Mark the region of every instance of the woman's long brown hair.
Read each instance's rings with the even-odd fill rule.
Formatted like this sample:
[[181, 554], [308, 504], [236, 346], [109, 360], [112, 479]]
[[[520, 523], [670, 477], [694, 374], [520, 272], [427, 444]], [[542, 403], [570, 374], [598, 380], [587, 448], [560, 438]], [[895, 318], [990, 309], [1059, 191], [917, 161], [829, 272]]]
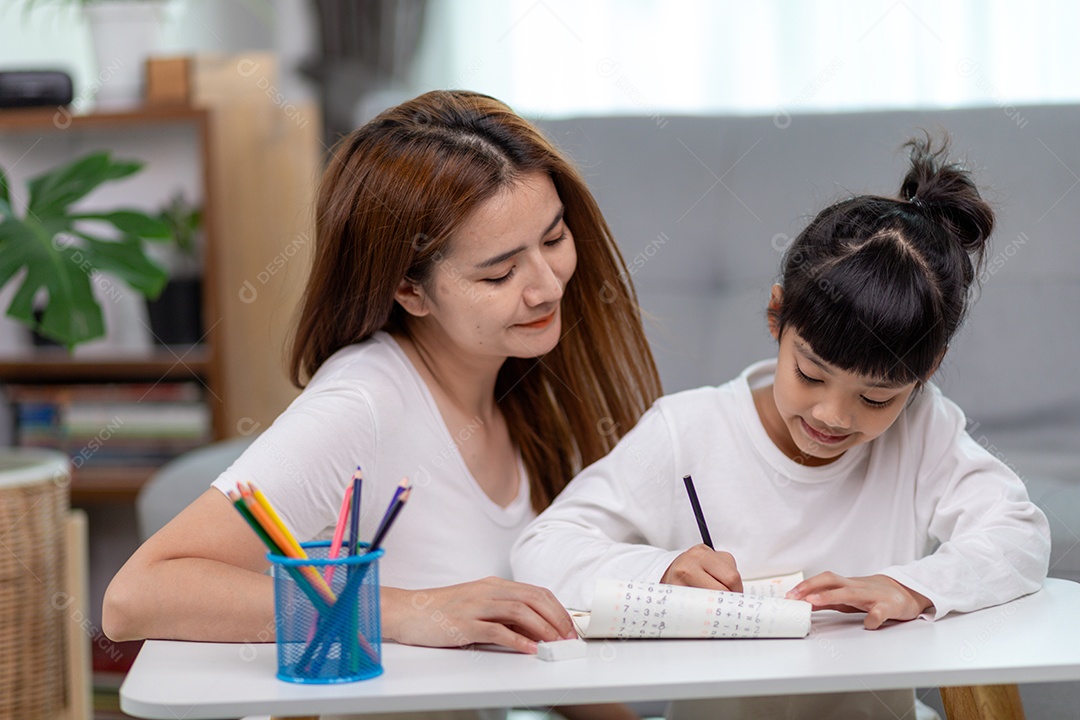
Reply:
[[609, 228], [579, 172], [537, 129], [494, 98], [465, 91], [433, 91], [389, 110], [341, 140], [334, 148], [316, 200], [316, 251], [292, 349], [291, 380], [300, 387], [335, 352], [381, 329], [408, 335], [406, 315], [393, 296], [403, 277], [424, 284], [457, 228], [478, 205], [530, 172], [549, 174], [565, 207], [565, 220], [575, 240], [579, 261], [562, 299], [563, 336], [555, 348], [541, 358], [506, 360], [496, 383], [497, 400], [528, 470], [533, 508], [542, 510], [577, 472], [609, 451], [661, 393], [660, 379], [645, 337], [636, 296], [626, 266]]

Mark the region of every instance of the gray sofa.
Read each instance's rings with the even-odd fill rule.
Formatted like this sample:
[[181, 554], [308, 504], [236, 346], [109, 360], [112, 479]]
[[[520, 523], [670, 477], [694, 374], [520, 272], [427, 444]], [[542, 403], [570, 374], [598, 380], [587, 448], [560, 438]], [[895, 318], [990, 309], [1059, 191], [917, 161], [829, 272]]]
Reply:
[[[980, 189], [998, 210], [998, 223], [976, 303], [934, 381], [968, 413], [970, 434], [1016, 470], [1051, 520], [1053, 536], [1052, 576], [1080, 581], [1080, 138], [1080, 105], [934, 111], [752, 117], [603, 117], [542, 122], [545, 131], [580, 165], [622, 247], [647, 317], [650, 338], [667, 392], [727, 381], [751, 362], [776, 353], [765, 323], [764, 306], [785, 245], [823, 205], [852, 193], [895, 194], [907, 165], [900, 144], [923, 128], [951, 133], [954, 153], [974, 170]], [[1022, 688], [1029, 718], [1071, 717], [1080, 698], [1080, 684]]]

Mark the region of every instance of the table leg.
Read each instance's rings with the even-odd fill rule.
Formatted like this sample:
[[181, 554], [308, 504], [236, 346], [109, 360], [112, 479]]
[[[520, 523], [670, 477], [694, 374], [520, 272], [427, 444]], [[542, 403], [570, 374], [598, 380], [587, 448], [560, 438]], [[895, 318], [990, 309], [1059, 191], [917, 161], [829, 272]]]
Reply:
[[1004, 685], [945, 687], [939, 689], [946, 715], [948, 720], [1025, 720], [1021, 699], [1016, 684]]

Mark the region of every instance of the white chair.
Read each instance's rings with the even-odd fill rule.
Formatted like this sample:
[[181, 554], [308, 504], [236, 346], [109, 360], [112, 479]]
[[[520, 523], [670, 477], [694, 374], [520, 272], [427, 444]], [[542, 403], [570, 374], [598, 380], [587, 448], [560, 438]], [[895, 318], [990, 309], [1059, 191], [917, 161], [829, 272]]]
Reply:
[[183, 454], [161, 467], [142, 488], [136, 499], [136, 514], [140, 538], [144, 540], [151, 536], [206, 490], [215, 479], [235, 461], [254, 440], [256, 435], [217, 442]]

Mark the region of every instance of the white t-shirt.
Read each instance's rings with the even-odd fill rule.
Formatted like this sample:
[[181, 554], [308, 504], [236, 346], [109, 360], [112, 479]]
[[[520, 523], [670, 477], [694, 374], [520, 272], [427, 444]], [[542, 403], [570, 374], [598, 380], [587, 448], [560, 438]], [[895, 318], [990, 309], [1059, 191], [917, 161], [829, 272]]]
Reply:
[[1030, 502], [1021, 479], [966, 434], [964, 414], [931, 384], [924, 388], [885, 433], [822, 467], [807, 467], [790, 460], [770, 440], [756, 410], [751, 389], [773, 383], [775, 360], [752, 365], [738, 378], [722, 386], [691, 390], [659, 399], [609, 455], [583, 470], [519, 538], [511, 555], [515, 579], [548, 587], [569, 607], [589, 609], [594, 582], [599, 578], [659, 580], [674, 558], [702, 540], [681, 478], [692, 474], [715, 548], [731, 552], [744, 579], [803, 571], [807, 577], [829, 570], [848, 577], [883, 573], [928, 597], [935, 606], [923, 616], [933, 620], [953, 611], [970, 611], [1004, 602], [1039, 589], [1048, 569], [1050, 542], [1046, 516]]
[[520, 487], [516, 498], [504, 509], [489, 498], [472, 477], [429, 391], [406, 355], [390, 335], [378, 331], [369, 340], [338, 351], [321, 366], [305, 390], [214, 484], [222, 493], [234, 489], [238, 481], [255, 481], [300, 541], [331, 538], [346, 488], [357, 465], [363, 470], [360, 536], [369, 542], [401, 478], [408, 477], [414, 488], [383, 544], [386, 553], [380, 563], [380, 583], [406, 589], [444, 586], [492, 576], [510, 578], [509, 549], [521, 530], [534, 518], [525, 469], [519, 460]]

